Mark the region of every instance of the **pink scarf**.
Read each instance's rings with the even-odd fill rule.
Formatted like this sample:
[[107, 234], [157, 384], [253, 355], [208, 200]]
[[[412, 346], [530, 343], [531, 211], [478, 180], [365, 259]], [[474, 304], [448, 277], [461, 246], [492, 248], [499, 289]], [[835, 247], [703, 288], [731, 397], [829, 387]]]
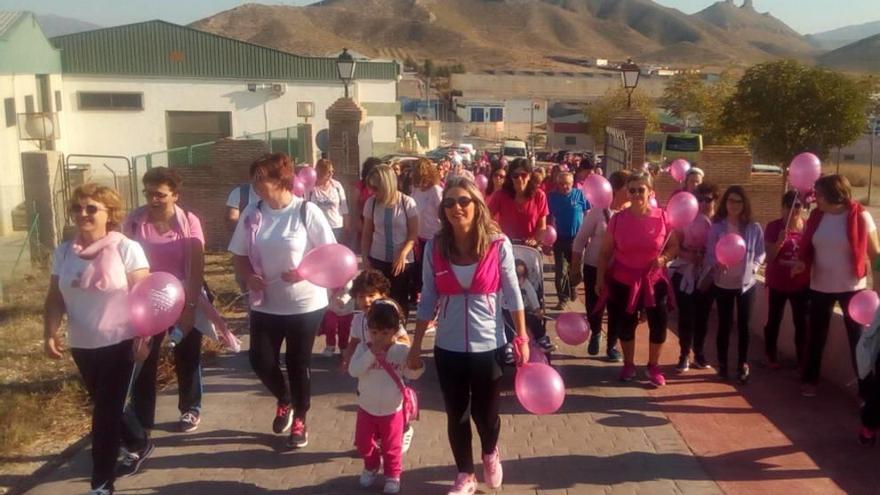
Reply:
[[119, 243], [125, 239], [124, 235], [115, 231], [111, 231], [104, 237], [85, 247], [82, 237], [78, 235], [71, 245], [73, 252], [81, 258], [90, 261], [80, 276], [79, 287], [85, 289], [95, 289], [101, 291], [111, 291], [127, 289], [128, 283], [125, 268], [118, 247]]

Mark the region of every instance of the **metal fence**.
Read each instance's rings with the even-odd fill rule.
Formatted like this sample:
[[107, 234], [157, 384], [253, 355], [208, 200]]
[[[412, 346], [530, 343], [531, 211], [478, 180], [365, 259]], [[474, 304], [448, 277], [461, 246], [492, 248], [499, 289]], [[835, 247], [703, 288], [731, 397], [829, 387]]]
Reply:
[[629, 168], [629, 164], [632, 151], [632, 145], [631, 141], [627, 136], [624, 130], [611, 127], [606, 127], [605, 132], [605, 146], [606, 174], [609, 175], [617, 171]]

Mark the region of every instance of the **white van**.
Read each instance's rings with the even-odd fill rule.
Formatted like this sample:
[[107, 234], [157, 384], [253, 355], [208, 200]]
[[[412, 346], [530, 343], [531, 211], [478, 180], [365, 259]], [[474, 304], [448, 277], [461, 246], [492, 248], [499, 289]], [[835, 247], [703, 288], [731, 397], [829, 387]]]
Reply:
[[518, 140], [505, 140], [502, 145], [501, 154], [508, 162], [512, 162], [515, 158], [528, 158], [528, 150], [527, 145], [524, 141]]

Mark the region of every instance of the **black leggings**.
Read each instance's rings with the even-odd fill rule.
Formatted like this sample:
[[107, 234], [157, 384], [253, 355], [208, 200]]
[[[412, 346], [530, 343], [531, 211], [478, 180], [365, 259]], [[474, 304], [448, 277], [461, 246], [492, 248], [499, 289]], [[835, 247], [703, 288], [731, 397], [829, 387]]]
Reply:
[[[591, 265], [583, 264], [583, 277], [585, 285], [585, 294], [587, 318], [593, 335], [597, 336], [601, 333], [602, 315], [603, 311], [594, 311], [599, 301], [599, 296], [596, 294], [595, 287], [597, 280], [597, 267]], [[606, 338], [607, 348], [609, 351], [615, 347], [618, 339], [618, 332], [616, 328], [611, 325], [610, 319], [607, 327]]]
[[407, 263], [401, 273], [395, 277], [392, 273], [393, 263], [381, 261], [370, 256], [369, 261], [371, 267], [383, 273], [389, 280], [391, 284], [390, 289], [390, 295], [402, 308], [404, 315], [408, 314], [410, 292], [411, 276], [411, 272], [413, 268], [413, 263]]
[[745, 292], [738, 289], [726, 289], [714, 286], [714, 293], [717, 306], [718, 318], [718, 330], [716, 344], [717, 357], [720, 367], [726, 368], [728, 363], [728, 353], [731, 325], [734, 318], [734, 303], [736, 306], [736, 317], [738, 337], [737, 350], [737, 363], [740, 367], [747, 363], [750, 334], [749, 326], [755, 291], [755, 285]]
[[133, 369], [132, 348], [132, 340], [127, 340], [114, 345], [93, 349], [72, 348], [71, 354], [80, 373], [86, 389], [93, 403], [91, 431], [92, 441], [92, 465], [91, 488], [103, 487], [112, 490], [115, 479], [115, 469], [123, 434], [123, 409]]
[[774, 361], [778, 360], [778, 353], [777, 344], [781, 323], [784, 315], [785, 305], [788, 300], [791, 305], [792, 318], [795, 330], [795, 344], [797, 361], [801, 366], [803, 362], [807, 330], [808, 300], [808, 293], [806, 289], [794, 292], [786, 292], [778, 291], [768, 287], [768, 312], [767, 321], [764, 331], [765, 353], [768, 358]]
[[446, 410], [448, 435], [458, 472], [473, 474], [475, 470], [472, 449], [472, 436], [470, 420], [474, 420], [481, 443], [482, 454], [491, 454], [497, 446], [500, 430], [499, 408], [500, 404], [500, 382], [502, 371], [496, 356], [498, 350], [474, 353], [454, 352], [435, 347], [434, 352], [436, 368]]
[[554, 279], [555, 287], [559, 301], [566, 302], [575, 299], [575, 289], [570, 282], [569, 273], [569, 268], [571, 265], [573, 239], [564, 239], [558, 238], [553, 245], [554, 265], [554, 269], [555, 275]]
[[[262, 382], [276, 398], [279, 405], [292, 405], [295, 417], [304, 421], [310, 406], [310, 362], [314, 341], [325, 312], [327, 308], [307, 313], [292, 315], [276, 315], [251, 311], [250, 316], [250, 342], [249, 359], [252, 367]], [[286, 382], [280, 367], [280, 346], [285, 339], [287, 344], [285, 356], [288, 378]]]
[[694, 357], [703, 357], [705, 340], [708, 332], [708, 322], [712, 301], [711, 292], [702, 292], [694, 288], [693, 292], [689, 294], [680, 289], [683, 276], [679, 274], [674, 274], [672, 281], [675, 293], [678, 312], [678, 333], [681, 357], [688, 357], [693, 349]]
[[863, 396], [865, 403], [861, 413], [861, 418], [863, 426], [873, 430], [880, 429], [880, 378], [880, 360], [875, 365], [873, 373], [866, 378], [866, 382], [862, 387], [864, 393]]
[[[635, 340], [635, 334], [639, 321], [638, 311], [630, 314], [627, 310], [630, 287], [611, 280], [608, 285], [609, 293], [607, 304], [609, 328], [617, 328], [619, 339], [623, 342], [629, 342]], [[645, 309], [649, 328], [649, 340], [651, 344], [661, 344], [665, 343], [667, 333], [668, 317], [667, 300], [668, 296], [666, 282], [661, 280], [654, 285], [655, 303], [654, 307]]]
[[[862, 332], [861, 325], [850, 318], [847, 310], [850, 300], [858, 291], [838, 293], [827, 293], [810, 290], [809, 295], [809, 304], [810, 324], [807, 338], [803, 381], [810, 384], [817, 385], [821, 374], [821, 363], [830, 325], [833, 308], [835, 303], [839, 303], [844, 315], [844, 323], [849, 341], [851, 362], [857, 376], [855, 349]], [[864, 380], [858, 380], [859, 396], [864, 398], [868, 383]]]

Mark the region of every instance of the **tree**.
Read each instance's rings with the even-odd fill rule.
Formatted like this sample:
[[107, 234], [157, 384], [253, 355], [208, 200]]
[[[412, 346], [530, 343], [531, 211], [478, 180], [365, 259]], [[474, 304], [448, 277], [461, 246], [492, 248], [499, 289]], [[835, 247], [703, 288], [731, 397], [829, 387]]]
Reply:
[[[605, 130], [614, 116], [625, 111], [627, 107], [627, 91], [621, 87], [609, 91], [601, 100], [588, 104], [585, 110], [585, 114], [589, 122], [589, 128], [596, 147], [600, 148], [604, 146]], [[655, 132], [659, 127], [659, 119], [652, 100], [637, 90], [632, 94], [632, 107], [644, 115], [648, 122], [647, 132]]]
[[433, 61], [430, 59], [426, 59], [424, 63], [422, 73], [427, 77], [433, 77], [436, 72], [436, 68]]
[[736, 86], [736, 92], [724, 105], [722, 121], [726, 135], [745, 135], [756, 154], [763, 159], [784, 164], [798, 153], [809, 151], [826, 158], [830, 150], [853, 142], [864, 131], [869, 100], [869, 87], [865, 82], [852, 79], [842, 74], [819, 68], [809, 67], [792, 60], [786, 60], [756, 65], [749, 69]]
[[693, 72], [685, 72], [674, 76], [664, 90], [660, 103], [669, 113], [683, 121], [685, 129], [689, 130], [695, 123], [702, 123], [702, 117], [709, 98], [709, 91], [701, 75]]

